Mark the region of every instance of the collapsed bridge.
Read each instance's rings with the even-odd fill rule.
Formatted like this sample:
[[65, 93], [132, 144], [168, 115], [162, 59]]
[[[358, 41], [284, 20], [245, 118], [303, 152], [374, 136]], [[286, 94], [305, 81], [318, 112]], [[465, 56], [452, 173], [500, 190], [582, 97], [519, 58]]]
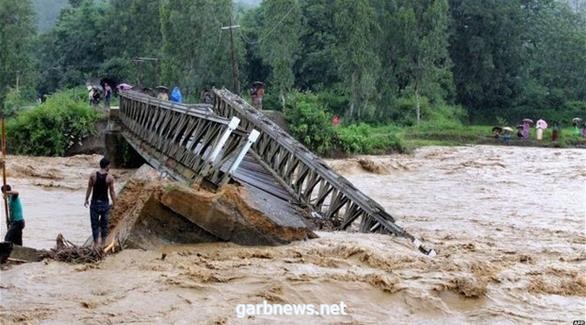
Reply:
[[395, 219], [379, 204], [357, 189], [346, 179], [334, 171], [323, 161], [263, 114], [236, 95], [225, 89], [213, 89], [213, 105], [200, 104], [192, 105], [165, 101], [134, 91], [124, 91], [120, 93], [120, 106], [117, 120], [124, 138], [151, 166], [175, 179], [192, 186], [204, 185], [219, 188], [231, 182], [236, 182], [254, 194], [268, 212], [277, 212], [290, 218], [309, 219], [313, 224], [337, 230], [358, 230], [363, 232], [392, 234], [409, 239], [422, 253], [434, 255], [434, 251], [423, 247], [421, 242], [395, 223]]

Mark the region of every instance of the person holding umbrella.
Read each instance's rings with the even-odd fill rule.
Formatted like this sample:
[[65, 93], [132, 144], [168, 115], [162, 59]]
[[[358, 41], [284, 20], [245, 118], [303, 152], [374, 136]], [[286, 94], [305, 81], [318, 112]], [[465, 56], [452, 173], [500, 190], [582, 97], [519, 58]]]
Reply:
[[572, 119], [572, 123], [574, 127], [574, 132], [576, 136], [580, 136], [580, 126], [582, 123], [582, 119], [577, 117], [576, 117]]
[[501, 136], [505, 144], [508, 144], [511, 138], [511, 134], [513, 131], [514, 130], [510, 127], [503, 127], [502, 130]]
[[548, 127], [548, 125], [546, 121], [542, 119], [540, 119], [536, 122], [536, 126], [535, 126], [537, 131], [536, 134], [536, 138], [539, 142], [540, 141], [543, 139], [543, 134], [544, 130]]
[[157, 91], [157, 98], [163, 100], [169, 100], [169, 91], [167, 87], [163, 86], [158, 86], [155, 88]]
[[518, 124], [520, 125], [517, 125], [516, 130], [517, 128], [517, 136], [520, 138], [524, 137], [523, 136], [523, 132], [522, 134], [523, 129], [523, 125], [522, 124]]
[[524, 139], [527, 139], [529, 136], [530, 125], [534, 124], [533, 120], [526, 118], [522, 120], [522, 127], [521, 134]]
[[262, 100], [265, 94], [265, 85], [264, 83], [259, 81], [255, 81], [251, 90], [251, 97], [253, 104], [253, 106], [259, 110], [262, 110]]
[[133, 89], [133, 86], [129, 84], [125, 83], [120, 83], [122, 84], [118, 84], [116, 87], [118, 91], [118, 92], [125, 91]]
[[552, 142], [557, 142], [561, 134], [561, 128], [558, 122], [557, 121], [553, 123], [552, 132]]
[[492, 128], [492, 135], [496, 138], [494, 139], [498, 139], [501, 135], [503, 131], [503, 128], [501, 127], [496, 126]]

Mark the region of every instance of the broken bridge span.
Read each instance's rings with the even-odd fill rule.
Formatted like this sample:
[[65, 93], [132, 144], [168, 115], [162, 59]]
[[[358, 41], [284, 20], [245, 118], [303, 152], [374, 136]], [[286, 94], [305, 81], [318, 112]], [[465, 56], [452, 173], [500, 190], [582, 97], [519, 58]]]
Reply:
[[[192, 105], [165, 101], [134, 91], [124, 91], [120, 93], [120, 106], [116, 121], [124, 138], [151, 166], [175, 179], [190, 185], [206, 184], [218, 188], [230, 182], [236, 182], [245, 187], [264, 202], [266, 211], [289, 210], [291, 215], [312, 220], [314, 224], [327, 226], [336, 230], [357, 230], [363, 232], [391, 234], [408, 239], [422, 252], [429, 255], [435, 255], [434, 250], [425, 248], [419, 240], [396, 224], [396, 220], [379, 204], [357, 189], [346, 179], [334, 171], [323, 161], [263, 114], [236, 95], [225, 89], [213, 89], [213, 105], [199, 104]], [[294, 211], [304, 210], [303, 216]]]

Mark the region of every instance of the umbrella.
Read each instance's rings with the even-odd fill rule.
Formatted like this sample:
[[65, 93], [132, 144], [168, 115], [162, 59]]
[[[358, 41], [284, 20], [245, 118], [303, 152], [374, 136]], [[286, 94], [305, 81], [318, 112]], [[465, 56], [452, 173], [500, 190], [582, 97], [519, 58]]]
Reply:
[[542, 129], [546, 129], [548, 126], [547, 122], [545, 120], [541, 119], [539, 119], [536, 123], [536, 128]]
[[158, 90], [163, 90], [167, 92], [170, 90], [166, 87], [164, 86], [158, 86], [154, 88]]
[[582, 120], [581, 118], [577, 117], [575, 118], [573, 118], [572, 121], [574, 124], [579, 124]]
[[521, 121], [527, 123], [532, 124], [534, 123], [533, 120], [526, 118]]
[[265, 85], [264, 83], [259, 81], [256, 81], [251, 84], [255, 87], [264, 87]]
[[117, 88], [120, 91], [124, 91], [129, 90], [133, 88], [133, 86], [125, 83], [122, 83], [118, 85]]
[[502, 130], [505, 131], [511, 132], [514, 130], [510, 127], [503, 127]]

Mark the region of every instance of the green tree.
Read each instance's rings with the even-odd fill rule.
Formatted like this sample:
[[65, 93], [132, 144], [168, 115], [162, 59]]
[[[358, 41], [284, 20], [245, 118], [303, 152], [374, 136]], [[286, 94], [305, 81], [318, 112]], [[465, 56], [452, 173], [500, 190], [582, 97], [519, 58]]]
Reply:
[[270, 72], [270, 68], [267, 64], [263, 62], [259, 47], [259, 43], [261, 19], [260, 10], [257, 8], [250, 8], [242, 11], [239, 16], [239, 23], [241, 27], [239, 36], [241, 37], [244, 45], [243, 52], [243, 56], [241, 80], [245, 84], [256, 81], [265, 81], [269, 78]]
[[395, 16], [395, 32], [391, 37], [390, 42], [397, 45], [395, 49], [387, 59], [395, 68], [395, 78], [398, 82], [400, 93], [415, 97], [416, 119], [418, 124], [421, 118], [421, 96], [426, 97], [435, 104], [439, 104], [443, 102], [452, 90], [453, 86], [452, 82], [451, 65], [448, 50], [448, 4], [446, 0], [417, 1], [404, 1], [399, 7]]
[[562, 106], [569, 100], [586, 100], [586, 36], [586, 15], [578, 10], [574, 10], [567, 3], [549, 0], [528, 0], [524, 5], [525, 29], [523, 40], [525, 55], [523, 74], [523, 91], [517, 105], [547, 110]]
[[296, 77], [296, 84], [302, 89], [307, 89], [315, 91], [319, 91], [334, 87], [334, 85], [340, 81], [333, 52], [336, 44], [336, 28], [334, 18], [335, 0], [304, 0], [300, 2], [302, 14], [302, 26], [300, 39], [301, 43], [300, 56], [294, 69]]
[[484, 1], [468, 0], [450, 0], [450, 10], [453, 21], [453, 32], [450, 41], [450, 54], [454, 65], [453, 69], [458, 101], [473, 111], [482, 112], [496, 108], [510, 107], [520, 92], [520, 78], [523, 61], [523, 45], [521, 41], [523, 33], [523, 14], [520, 0], [488, 0]]
[[163, 81], [168, 84], [181, 86], [186, 94], [195, 93], [203, 87], [230, 85], [231, 73], [229, 35], [219, 28], [228, 24], [231, 13], [231, 0], [199, 0], [195, 1], [179, 0], [162, 0], [160, 7], [162, 46], [161, 72]]
[[34, 59], [32, 53], [32, 46], [36, 33], [34, 16], [32, 4], [30, 0], [0, 0], [0, 104], [2, 104], [6, 95], [10, 88], [19, 88], [19, 91], [31, 92], [35, 85]]
[[[160, 81], [160, 67], [159, 63], [162, 37], [161, 38], [160, 0], [113, 0], [106, 16], [107, 25], [101, 40], [103, 42], [106, 61], [102, 67], [104, 74], [117, 79], [126, 79], [130, 82], [135, 82], [152, 87], [157, 85]], [[153, 58], [158, 60], [140, 61], [136, 58]]]
[[105, 42], [109, 41], [106, 27], [108, 23], [105, 18], [109, 5], [108, 3], [89, 0], [78, 0], [72, 3], [72, 7], [63, 10], [54, 29], [42, 36], [38, 47], [41, 69], [41, 92], [52, 92], [60, 88], [78, 86], [85, 83], [88, 78], [100, 77], [99, 71], [106, 57], [104, 51], [106, 47]]
[[335, 7], [335, 20], [337, 44], [334, 52], [340, 75], [345, 88], [351, 99], [347, 117], [352, 120], [361, 118], [376, 94], [376, 83], [380, 66], [380, 60], [374, 40], [380, 31], [379, 25], [377, 24], [374, 10], [368, 0], [338, 0]]
[[300, 43], [299, 39], [301, 30], [301, 11], [297, 0], [273, 0], [263, 2], [260, 9], [261, 13], [262, 24], [260, 28], [260, 33], [259, 46], [263, 61], [271, 68], [270, 79], [270, 84], [279, 94], [283, 108], [285, 105], [285, 96], [291, 89], [294, 84], [295, 80], [293, 69], [300, 47]]

